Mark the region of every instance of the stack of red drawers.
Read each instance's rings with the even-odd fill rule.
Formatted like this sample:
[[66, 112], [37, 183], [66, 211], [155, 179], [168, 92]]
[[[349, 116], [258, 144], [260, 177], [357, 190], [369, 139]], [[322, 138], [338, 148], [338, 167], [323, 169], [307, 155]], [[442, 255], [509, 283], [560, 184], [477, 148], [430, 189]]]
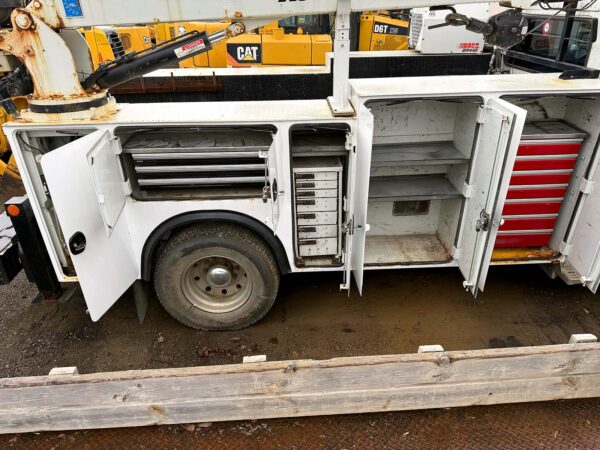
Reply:
[[502, 215], [503, 221], [496, 240], [495, 248], [534, 247], [544, 247], [548, 245], [578, 156], [582, 141], [587, 134], [560, 120], [547, 120], [526, 123], [511, 176], [509, 189]]

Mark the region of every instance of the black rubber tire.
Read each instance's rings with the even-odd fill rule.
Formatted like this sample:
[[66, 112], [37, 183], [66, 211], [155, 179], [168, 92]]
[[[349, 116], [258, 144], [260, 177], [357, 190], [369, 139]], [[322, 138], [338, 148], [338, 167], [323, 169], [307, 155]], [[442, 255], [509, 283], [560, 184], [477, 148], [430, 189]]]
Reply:
[[[160, 302], [168, 313], [181, 323], [191, 328], [203, 330], [236, 330], [250, 326], [265, 316], [274, 303], [279, 287], [280, 275], [276, 261], [270, 249], [260, 237], [243, 227], [225, 223], [201, 223], [185, 229], [173, 236], [160, 251], [154, 273], [154, 281], [156, 292]], [[208, 312], [197, 307], [185, 296], [181, 286], [181, 280], [184, 272], [189, 265], [208, 252], [218, 252], [219, 249], [230, 254], [237, 254], [245, 258], [253, 284], [252, 293], [246, 302], [236, 310], [223, 313]]]

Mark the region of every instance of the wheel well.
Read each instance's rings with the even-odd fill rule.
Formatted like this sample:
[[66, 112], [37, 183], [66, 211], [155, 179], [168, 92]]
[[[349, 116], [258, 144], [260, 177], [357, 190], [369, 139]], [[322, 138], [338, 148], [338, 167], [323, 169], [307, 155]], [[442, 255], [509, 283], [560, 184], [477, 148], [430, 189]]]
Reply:
[[225, 211], [204, 211], [185, 213], [171, 218], [159, 225], [149, 236], [144, 245], [141, 258], [141, 274], [143, 280], [148, 281], [152, 280], [152, 271], [155, 263], [154, 258], [160, 243], [174, 233], [185, 227], [196, 223], [207, 222], [222, 222], [236, 224], [246, 228], [260, 236], [272, 250], [277, 262], [280, 272], [285, 274], [290, 272], [290, 267], [285, 250], [281, 242], [267, 226], [253, 218], [244, 214]]

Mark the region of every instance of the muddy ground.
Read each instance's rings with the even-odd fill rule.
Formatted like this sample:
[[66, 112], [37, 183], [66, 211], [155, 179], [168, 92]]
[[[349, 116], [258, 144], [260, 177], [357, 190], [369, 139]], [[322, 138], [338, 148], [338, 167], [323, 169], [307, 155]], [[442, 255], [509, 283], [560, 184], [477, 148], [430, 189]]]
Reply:
[[[239, 332], [200, 332], [185, 328], [169, 317], [156, 301], [151, 304], [144, 325], [138, 323], [132, 299], [126, 295], [96, 324], [86, 316], [84, 301], [78, 293], [67, 302], [31, 304], [37, 292], [21, 275], [10, 287], [0, 287], [0, 377], [43, 375], [56, 366], [77, 366], [82, 373], [111, 370], [158, 368], [240, 362], [243, 355], [266, 354], [270, 360], [413, 352], [422, 344], [441, 344], [448, 350], [565, 343], [573, 333], [600, 333], [600, 299], [580, 286], [566, 286], [559, 280], [550, 280], [535, 266], [492, 268], [486, 291], [475, 299], [463, 290], [459, 270], [380, 271], [366, 273], [364, 297], [339, 293], [339, 274], [295, 275], [284, 278], [279, 299], [271, 312], [259, 324]], [[303, 449], [308, 448], [346, 449], [549, 448], [579, 449], [600, 448], [600, 399], [392, 413], [201, 424], [105, 430], [8, 435], [0, 436], [0, 448], [66, 449], [195, 448]]]
[[423, 344], [440, 344], [449, 350], [566, 343], [572, 333], [600, 333], [600, 298], [579, 286], [566, 286], [559, 280], [551, 280], [536, 266], [492, 268], [485, 292], [475, 299], [463, 290], [460, 273], [455, 269], [443, 269], [366, 272], [364, 294], [361, 298], [355, 291], [349, 298], [339, 291], [340, 276], [336, 274], [291, 275], [284, 277], [279, 298], [271, 312], [259, 323], [245, 330], [233, 332], [201, 332], [186, 328], [170, 318], [157, 301], [151, 302], [145, 323], [139, 324], [132, 298], [126, 295], [98, 322], [92, 322], [86, 314], [86, 307], [80, 294], [75, 294], [68, 302], [31, 304], [37, 291], [22, 275], [9, 286], [0, 288], [0, 377], [9, 377], [46, 374], [55, 366], [77, 366], [81, 373], [103, 371], [208, 365], [240, 362], [244, 355], [266, 354], [269, 360], [308, 358], [322, 359], [337, 356], [367, 355], [414, 352]]

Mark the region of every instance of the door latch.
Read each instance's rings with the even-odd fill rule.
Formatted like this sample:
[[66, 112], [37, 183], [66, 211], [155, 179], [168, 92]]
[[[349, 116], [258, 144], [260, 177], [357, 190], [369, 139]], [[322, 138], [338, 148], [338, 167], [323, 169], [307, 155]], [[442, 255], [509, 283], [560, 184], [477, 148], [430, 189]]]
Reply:
[[342, 233], [346, 233], [353, 234], [353, 220], [349, 219], [351, 220], [349, 220], [345, 222], [341, 225], [341, 229]]
[[489, 227], [490, 221], [490, 215], [484, 210], [483, 209], [480, 213], [480, 217], [476, 222], [475, 228], [476, 232], [485, 231], [487, 231]]

